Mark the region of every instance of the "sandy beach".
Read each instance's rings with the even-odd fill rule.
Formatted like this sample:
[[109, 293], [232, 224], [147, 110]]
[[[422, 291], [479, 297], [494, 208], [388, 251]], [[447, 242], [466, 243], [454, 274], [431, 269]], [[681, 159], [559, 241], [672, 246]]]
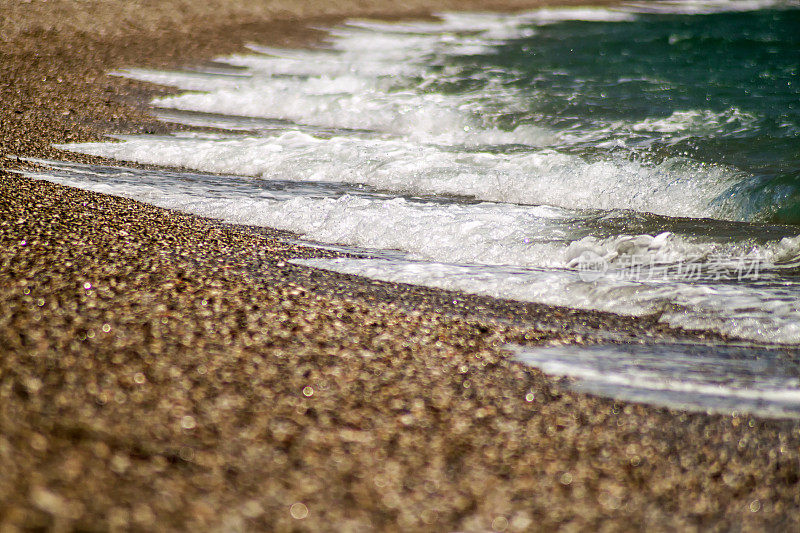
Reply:
[[130, 201], [23, 178], [7, 171], [24, 166], [12, 156], [98, 161], [51, 148], [52, 143], [101, 140], [108, 133], [164, 132], [174, 129], [148, 116], [148, 99], [171, 90], [107, 75], [112, 69], [135, 66], [170, 67], [207, 61], [251, 42], [284, 46], [311, 46], [325, 35], [318, 28], [350, 16], [423, 17], [445, 9], [515, 10], [542, 5], [531, 0], [407, 2], [260, 2], [245, 0], [187, 1], [0, 1], [0, 366], [0, 530], [511, 531], [546, 530], [796, 530], [800, 525], [800, 425], [793, 421], [693, 414], [597, 398], [568, 391], [563, 384], [511, 359], [504, 345], [700, 338], [654, 321], [505, 301], [363, 279], [291, 265], [287, 259], [336, 254], [297, 246], [285, 232], [231, 226]]

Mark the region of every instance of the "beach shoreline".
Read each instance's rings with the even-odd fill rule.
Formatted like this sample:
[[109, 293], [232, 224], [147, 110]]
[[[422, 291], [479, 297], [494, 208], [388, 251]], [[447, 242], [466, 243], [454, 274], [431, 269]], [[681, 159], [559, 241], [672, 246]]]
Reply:
[[[235, 227], [122, 199], [23, 178], [7, 171], [25, 166], [8, 155], [103, 163], [109, 161], [56, 151], [52, 143], [95, 141], [110, 133], [161, 133], [178, 129], [149, 117], [148, 99], [172, 90], [105, 75], [108, 70], [134, 66], [175, 67], [242, 50], [246, 42], [306, 47], [325, 35], [311, 26], [330, 25], [348, 15], [429, 16], [412, 1], [400, 9], [378, 3], [330, 4], [323, 16], [308, 17], [312, 4], [293, 3], [297, 11], [253, 11], [256, 2], [220, 2], [238, 8], [212, 15], [192, 12], [184, 2], [129, 3], [155, 12], [134, 25], [133, 15], [123, 14], [118, 29], [109, 13], [98, 11], [90, 30], [72, 2], [33, 2], [27, 15], [9, 1], [0, 54], [0, 307], [0, 482], [0, 527], [63, 529], [446, 530], [613, 529], [793, 529], [800, 521], [800, 428], [796, 421], [685, 413], [575, 394], [553, 379], [508, 358], [506, 343], [577, 343], [702, 337], [642, 319], [499, 300], [374, 281], [291, 265], [289, 259], [333, 254], [296, 245], [282, 232]], [[537, 4], [523, 2], [441, 3], [442, 8], [523, 9]], [[171, 7], [189, 10], [170, 19]]]

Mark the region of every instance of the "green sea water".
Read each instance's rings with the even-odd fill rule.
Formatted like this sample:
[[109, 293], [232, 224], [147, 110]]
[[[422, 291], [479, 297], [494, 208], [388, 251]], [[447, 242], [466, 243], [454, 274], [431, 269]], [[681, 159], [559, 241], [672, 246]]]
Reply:
[[715, 202], [732, 206], [739, 220], [800, 224], [800, 9], [781, 8], [754, 11], [701, 14], [640, 14], [628, 21], [569, 21], [537, 26], [531, 35], [499, 43], [483, 54], [454, 57], [440, 65], [441, 79], [427, 88], [431, 92], [479, 93], [491, 85], [516, 93], [512, 106], [495, 104], [487, 95], [484, 119], [508, 129], [526, 124], [545, 125], [566, 134], [559, 149], [587, 156], [603, 157], [613, 152], [634, 159], [657, 162], [680, 158], [741, 171], [741, 179], [734, 182]]

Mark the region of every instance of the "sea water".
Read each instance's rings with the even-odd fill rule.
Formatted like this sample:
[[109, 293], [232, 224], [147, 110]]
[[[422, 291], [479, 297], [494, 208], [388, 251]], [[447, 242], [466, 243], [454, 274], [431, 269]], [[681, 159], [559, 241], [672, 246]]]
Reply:
[[299, 264], [391, 281], [426, 285], [492, 296], [635, 315], [653, 314], [675, 327], [718, 332], [756, 343], [800, 345], [800, 2], [751, 0], [630, 3], [600, 8], [541, 9], [520, 14], [441, 14], [436, 20], [409, 22], [352, 20], [330, 29], [325, 45], [305, 51], [250, 45], [251, 53], [222, 57], [211, 67], [174, 71], [124, 70], [117, 75], [177, 87], [182, 93], [153, 101], [162, 120], [198, 127], [193, 131], [173, 134], [124, 136], [113, 142], [62, 145], [64, 149], [127, 161], [187, 168], [197, 172], [150, 172], [59, 163], [37, 177], [233, 222], [291, 230], [311, 241], [395, 252], [362, 259], [312, 259]]

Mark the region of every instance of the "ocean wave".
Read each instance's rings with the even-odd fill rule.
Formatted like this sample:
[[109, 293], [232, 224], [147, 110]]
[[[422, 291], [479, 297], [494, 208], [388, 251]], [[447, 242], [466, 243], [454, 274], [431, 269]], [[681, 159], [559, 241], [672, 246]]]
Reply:
[[[59, 145], [71, 151], [142, 163], [183, 167], [204, 171], [247, 175], [273, 179], [358, 183], [370, 185], [383, 190], [419, 194], [442, 194], [468, 196], [482, 200], [524, 204], [544, 204], [569, 208], [626, 209], [672, 216], [701, 216], [734, 219], [738, 216], [735, 204], [714, 202], [741, 176], [734, 170], [675, 159], [658, 164], [647, 164], [618, 159], [587, 161], [580, 157], [547, 150], [509, 154], [455, 151], [393, 139], [361, 139], [350, 136], [324, 139], [296, 131], [269, 137], [176, 136], [165, 138], [146, 136], [121, 137], [122, 143], [92, 143]], [[528, 134], [540, 135], [536, 130]]]
[[[317, 195], [275, 196], [254, 182], [244, 191], [240, 183], [224, 188], [225, 178], [181, 180], [180, 185], [152, 176], [98, 175], [73, 173], [68, 177], [48, 176], [51, 181], [99, 192], [132, 198], [156, 205], [239, 224], [270, 227], [292, 231], [318, 242], [349, 245], [362, 248], [400, 250], [417, 259], [440, 262], [573, 269], [602, 261], [613, 269], [619, 266], [716, 262], [718, 266], [734, 267], [737, 261], [758, 261], [761, 269], [794, 268], [800, 265], [800, 236], [759, 244], [744, 240], [722, 243], [713, 239], [691, 238], [672, 233], [619, 235], [604, 237], [576, 234], [575, 225], [600, 228], [626, 222], [625, 213], [606, 213], [598, 223], [595, 213], [545, 206], [526, 206], [489, 202], [475, 203], [412, 201], [401, 197], [375, 198], [345, 193], [335, 197], [321, 197]], [[718, 263], [723, 258], [731, 264]]]

